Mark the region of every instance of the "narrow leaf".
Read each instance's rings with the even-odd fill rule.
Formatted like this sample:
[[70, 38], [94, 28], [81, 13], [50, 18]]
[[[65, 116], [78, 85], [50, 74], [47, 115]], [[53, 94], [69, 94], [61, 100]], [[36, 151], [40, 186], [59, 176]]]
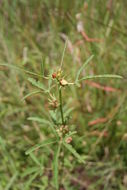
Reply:
[[94, 55], [91, 55], [81, 67], [78, 71], [76, 77], [75, 82], [77, 82], [79, 78], [80, 74], [84, 68], [88, 65], [89, 62], [93, 59]]
[[36, 90], [38, 91], [34, 91], [29, 93], [22, 98], [22, 102], [23, 101], [27, 98], [33, 95], [41, 92], [40, 90]]
[[64, 57], [66, 48], [67, 47], [67, 43], [68, 39], [66, 39], [63, 52], [62, 55], [60, 66], [60, 70], [62, 68], [63, 62]]
[[9, 190], [12, 186], [18, 175], [17, 171], [12, 177], [9, 182], [5, 188], [5, 190]]
[[61, 143], [60, 143], [55, 151], [53, 163], [53, 167], [54, 177], [54, 184], [56, 189], [58, 190], [59, 188], [59, 184], [58, 181], [59, 183], [58, 177], [59, 169], [58, 167], [59, 163], [58, 165], [59, 160], [59, 156], [61, 147]]
[[52, 129], [53, 132], [58, 139], [58, 135], [54, 127], [53, 123], [52, 123], [49, 121], [48, 120], [37, 117], [29, 117], [28, 120], [29, 120], [41, 123], [47, 125], [49, 125]]
[[22, 71], [28, 74], [36, 76], [43, 78], [43, 76], [37, 73], [35, 73], [31, 71], [26, 70], [21, 67], [20, 67], [13, 65], [4, 63], [0, 63], [0, 66], [4, 66], [7, 67], [21, 71]]
[[36, 172], [40, 170], [40, 168], [38, 167], [33, 167], [31, 168], [32, 167], [28, 168], [20, 175], [23, 177], [24, 177], [31, 174]]
[[82, 78], [77, 81], [79, 81], [91, 79], [102, 78], [111, 78], [122, 79], [123, 77], [119, 75], [105, 74], [104, 75], [100, 75], [88, 76]]
[[52, 78], [49, 78], [48, 85], [48, 90], [50, 93], [52, 82]]
[[30, 175], [30, 176], [25, 185], [24, 184], [24, 189], [27, 190], [32, 189], [30, 187], [32, 183], [34, 180], [35, 178], [36, 180], [36, 178], [39, 174], [39, 172], [34, 173], [36, 174]]
[[74, 107], [68, 109], [66, 109], [68, 110], [64, 112], [64, 117], [67, 117], [74, 109]]
[[72, 146], [73, 145], [68, 144], [65, 142], [63, 142], [63, 145], [76, 157], [80, 163], [85, 163], [84, 159], [82, 158]]
[[32, 78], [28, 78], [28, 81], [34, 86], [40, 89], [45, 91], [46, 90], [44, 86], [40, 81], [36, 81], [36, 80]]
[[78, 131], [73, 131], [72, 133], [71, 131], [67, 134], [66, 134], [65, 138], [71, 137], [71, 136], [76, 134], [77, 132]]
[[49, 120], [48, 122], [48, 120], [37, 117], [30, 117], [26, 119], [33, 121], [34, 121], [45, 124], [51, 125], [52, 123], [51, 124]]
[[25, 154], [27, 155], [36, 150], [42, 147], [46, 146], [50, 144], [52, 144], [58, 142], [54, 139], [47, 139], [49, 140], [45, 140], [41, 143], [37, 144], [26, 151]]
[[30, 154], [29, 154], [31, 158], [35, 163], [36, 164], [40, 166], [41, 166], [41, 164], [37, 158], [33, 153], [32, 151]]
[[45, 62], [45, 58], [43, 58], [41, 65], [41, 72], [42, 76], [44, 76], [44, 72]]

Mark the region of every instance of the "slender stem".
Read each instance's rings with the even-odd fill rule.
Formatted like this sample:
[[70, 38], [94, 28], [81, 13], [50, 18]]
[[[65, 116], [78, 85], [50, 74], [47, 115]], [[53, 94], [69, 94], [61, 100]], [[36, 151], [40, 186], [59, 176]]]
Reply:
[[63, 110], [62, 97], [62, 92], [60, 84], [59, 87], [59, 97], [60, 107], [61, 117], [62, 123], [64, 126], [64, 119]]
[[[60, 109], [61, 117], [62, 125], [66, 124], [64, 122], [63, 108], [62, 95], [62, 90], [60, 84], [58, 85], [59, 95]], [[64, 149], [63, 151], [63, 155], [60, 161], [61, 161], [61, 172], [63, 167], [64, 169]], [[59, 146], [61, 147], [61, 143], [63, 142], [61, 141]], [[62, 183], [62, 177], [61, 179], [61, 185]], [[63, 149], [65, 147], [63, 146], [62, 146]], [[62, 171], [62, 173], [63, 173], [63, 172]]]

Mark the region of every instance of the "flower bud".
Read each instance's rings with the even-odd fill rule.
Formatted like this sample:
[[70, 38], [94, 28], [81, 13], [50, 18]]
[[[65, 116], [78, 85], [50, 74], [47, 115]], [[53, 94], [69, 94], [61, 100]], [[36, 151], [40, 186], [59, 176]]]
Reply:
[[54, 74], [53, 72], [52, 77], [54, 80], [57, 76], [57, 74], [55, 73]]
[[62, 72], [60, 68], [57, 72], [57, 78], [61, 78]]

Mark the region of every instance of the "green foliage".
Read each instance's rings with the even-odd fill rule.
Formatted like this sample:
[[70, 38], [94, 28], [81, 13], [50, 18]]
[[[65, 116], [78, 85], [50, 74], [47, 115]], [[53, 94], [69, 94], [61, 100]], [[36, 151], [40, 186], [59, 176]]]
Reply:
[[27, 168], [22, 175], [22, 177], [24, 177], [36, 172], [41, 168], [38, 167], [34, 167], [30, 168]]
[[17, 171], [12, 177], [9, 182], [5, 188], [5, 190], [9, 190], [15, 181], [18, 175]]
[[28, 81], [34, 86], [44, 91], [46, 90], [44, 86], [40, 81], [36, 81], [36, 80], [32, 78], [28, 78]]
[[30, 120], [35, 121], [40, 123], [45, 124], [51, 125], [51, 122], [45, 119], [44, 119], [37, 117], [29, 117], [28, 120]]
[[37, 94], [41, 92], [42, 91], [37, 90], [32, 92], [31, 92], [26, 95], [21, 99], [24, 100], [29, 97], [35, 94]]
[[79, 79], [80, 74], [83, 70], [89, 63], [93, 58], [94, 56], [93, 55], [89, 57], [86, 61], [81, 67], [78, 71], [76, 75], [75, 83], [77, 83]]
[[37, 144], [29, 149], [29, 150], [26, 151], [26, 155], [27, 155], [36, 150], [47, 145], [52, 144], [58, 142], [54, 139], [50, 139], [46, 140], [39, 144]]
[[63, 141], [64, 146], [76, 157], [74, 158], [78, 158], [76, 159], [81, 163], [85, 163], [84, 159], [80, 156], [72, 146], [73, 145], [68, 144], [64, 142]]
[[56, 189], [58, 190], [59, 188], [59, 181], [58, 177], [59, 171], [59, 156], [61, 147], [61, 143], [60, 142], [57, 148], [54, 153], [53, 167], [54, 179], [54, 184]]
[[122, 76], [109, 74], [105, 74], [103, 75], [99, 75], [91, 76], [87, 76], [80, 79], [78, 80], [80, 81], [90, 79], [103, 78], [109, 78], [120, 79], [124, 78]]

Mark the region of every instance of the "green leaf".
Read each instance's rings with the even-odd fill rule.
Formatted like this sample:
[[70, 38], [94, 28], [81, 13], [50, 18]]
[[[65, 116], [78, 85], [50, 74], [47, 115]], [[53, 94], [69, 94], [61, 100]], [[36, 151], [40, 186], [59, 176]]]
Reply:
[[36, 150], [42, 147], [46, 146], [50, 144], [52, 144], [58, 142], [54, 139], [47, 139], [49, 140], [45, 140], [41, 143], [37, 144], [26, 151], [25, 154], [27, 155]]
[[49, 93], [52, 87], [52, 79], [53, 78], [49, 77], [48, 84], [48, 89]]
[[28, 78], [28, 81], [34, 86], [44, 91], [46, 91], [45, 87], [44, 86], [40, 81], [36, 81], [36, 80], [32, 78]]
[[89, 62], [93, 59], [94, 55], [91, 55], [81, 67], [78, 71], [76, 76], [75, 83], [77, 83], [79, 78], [80, 74], [84, 68], [88, 65]]
[[37, 117], [30, 117], [26, 119], [34, 121], [47, 125], [49, 125], [51, 127], [53, 132], [58, 139], [58, 135], [54, 127], [53, 123], [52, 123], [49, 121], [48, 120]]
[[68, 109], [64, 112], [64, 117], [67, 117], [69, 114], [70, 116], [70, 114], [74, 109], [74, 107], [72, 107]]
[[39, 90], [35, 91], [29, 93], [22, 98], [22, 102], [23, 101], [30, 96], [32, 96], [32, 95], [42, 92]]
[[53, 124], [49, 121], [48, 120], [37, 117], [30, 117], [26, 119], [33, 121], [34, 121], [48, 125], [52, 125]]
[[50, 115], [52, 120], [54, 121], [52, 122], [56, 122], [57, 118], [56, 117], [56, 112], [52, 111], [54, 110], [49, 110]]
[[38, 176], [39, 172], [36, 173], [32, 175], [31, 174], [28, 180], [27, 180], [25, 185], [24, 186], [24, 190], [27, 190], [32, 189], [30, 187], [35, 178]]
[[13, 184], [16, 179], [18, 175], [17, 171], [12, 177], [9, 182], [5, 188], [5, 190], [9, 190]]
[[67, 134], [66, 134], [65, 138], [71, 137], [71, 136], [76, 134], [78, 132], [76, 131], [72, 131], [71, 133], [71, 131]]
[[5, 149], [5, 144], [6, 146], [5, 141], [0, 135], [0, 144], [3, 150]]
[[63, 62], [64, 58], [65, 52], [67, 45], [67, 43], [68, 39], [66, 39], [63, 52], [62, 55], [60, 66], [60, 69], [62, 69]]
[[33, 167], [31, 168], [32, 167], [28, 168], [20, 175], [23, 177], [24, 177], [31, 174], [36, 172], [40, 170], [40, 168], [38, 167]]
[[39, 75], [41, 74], [35, 73], [31, 71], [26, 70], [21, 67], [18, 67], [14, 65], [4, 63], [0, 63], [0, 66], [4, 66], [7, 67], [21, 71], [22, 71], [28, 74], [36, 76], [43, 78], [43, 76]]
[[45, 58], [43, 58], [41, 65], [41, 72], [42, 76], [44, 76], [44, 72], [45, 62]]
[[65, 142], [63, 142], [63, 145], [75, 156], [80, 163], [85, 163], [84, 159], [82, 158], [72, 146], [73, 145], [68, 144]]
[[29, 154], [31, 158], [35, 163], [36, 164], [40, 166], [41, 166], [41, 164], [37, 158], [33, 153], [32, 151], [30, 154]]
[[100, 75], [88, 76], [84, 77], [78, 80], [79, 81], [91, 79], [102, 78], [111, 78], [122, 79], [123, 77], [119, 75], [107, 74], [102, 74], [104, 75]]
[[56, 189], [58, 190], [59, 188], [59, 182], [58, 178], [59, 168], [58, 169], [59, 163], [58, 165], [59, 160], [59, 156], [61, 147], [61, 143], [60, 143], [55, 151], [53, 163], [53, 167], [54, 179], [54, 184]]

